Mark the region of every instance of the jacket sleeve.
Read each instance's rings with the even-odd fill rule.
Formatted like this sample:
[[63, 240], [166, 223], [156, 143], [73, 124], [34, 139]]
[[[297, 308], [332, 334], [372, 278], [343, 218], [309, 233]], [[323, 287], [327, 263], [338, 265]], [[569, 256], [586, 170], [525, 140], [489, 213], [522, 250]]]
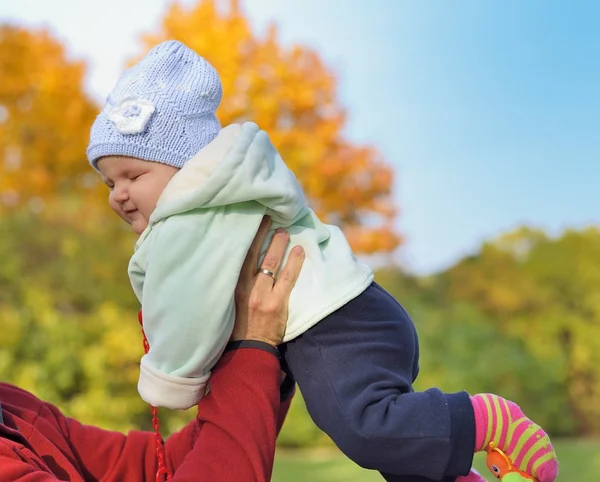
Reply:
[[[192, 449], [177, 468], [172, 482], [205, 480], [218, 482], [232, 481], [257, 482], [270, 481], [273, 466], [280, 403], [279, 380], [280, 368], [276, 358], [269, 353], [248, 348], [242, 348], [225, 355], [219, 365], [220, 369], [214, 371], [211, 386], [211, 392], [199, 403], [199, 434]], [[179, 449], [179, 440], [168, 440], [167, 445], [167, 458], [171, 460], [171, 453], [179, 454], [186, 450]]]
[[211, 370], [223, 352], [232, 331], [235, 319], [234, 293], [243, 261], [264, 213], [264, 208], [255, 202], [218, 209], [196, 209], [184, 214], [176, 214], [156, 224], [133, 256], [128, 270], [133, 288], [141, 302], [144, 316], [144, 328], [150, 347], [149, 352], [142, 358], [138, 390], [142, 398], [151, 405], [173, 409], [186, 409], [195, 405], [204, 394]]
[[[280, 365], [276, 357], [267, 352], [252, 348], [241, 348], [224, 354], [213, 372], [210, 393], [198, 403], [198, 418], [179, 432], [172, 435], [165, 444], [166, 462], [173, 477], [172, 482], [194, 481], [229, 482], [270, 481], [273, 464], [276, 436], [289, 406], [289, 399], [280, 403]], [[154, 482], [157, 469], [154, 433], [134, 431], [126, 435], [87, 426], [62, 416], [56, 408], [51, 407], [88, 480], [142, 480]], [[31, 482], [44, 482], [54, 479], [32, 478]]]
[[23, 482], [57, 482], [58, 479], [52, 475], [29, 463], [16, 451], [0, 445], [0, 482], [12, 482], [16, 481]]

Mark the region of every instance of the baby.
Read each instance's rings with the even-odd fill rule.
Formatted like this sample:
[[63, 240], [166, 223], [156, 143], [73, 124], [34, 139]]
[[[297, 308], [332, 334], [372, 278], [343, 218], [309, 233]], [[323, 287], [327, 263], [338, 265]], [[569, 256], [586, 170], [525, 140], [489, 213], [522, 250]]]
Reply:
[[[356, 259], [340, 229], [321, 222], [309, 206], [293, 173], [287, 168], [267, 134], [252, 123], [221, 128], [216, 113], [222, 94], [220, 78], [212, 65], [179, 42], [168, 41], [158, 45], [120, 78], [92, 127], [87, 157], [110, 189], [109, 205], [140, 236], [128, 270], [133, 288], [141, 303], [150, 350], [142, 357], [138, 391], [149, 404], [183, 410], [192, 406], [205, 394], [211, 370], [226, 347], [234, 324], [234, 289], [245, 255], [265, 214], [272, 219], [272, 236], [285, 227], [293, 245], [303, 245], [306, 260], [289, 302], [289, 319], [281, 350], [283, 369], [298, 383], [312, 418], [352, 460], [364, 467], [380, 471], [389, 481], [483, 480], [470, 470], [474, 453], [495, 445], [514, 461], [515, 465], [544, 482], [554, 481], [558, 464], [547, 434], [524, 415], [517, 405], [495, 395], [446, 394], [435, 388], [416, 394], [411, 387], [418, 373], [418, 341], [415, 327], [404, 309], [374, 281], [371, 268]], [[265, 276], [277, 276], [276, 268], [262, 271]]]

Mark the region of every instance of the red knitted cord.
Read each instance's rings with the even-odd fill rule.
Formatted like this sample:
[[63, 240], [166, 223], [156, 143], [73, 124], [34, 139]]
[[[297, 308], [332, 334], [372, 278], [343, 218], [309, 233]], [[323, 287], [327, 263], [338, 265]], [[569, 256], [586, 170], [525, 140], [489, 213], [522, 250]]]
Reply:
[[[171, 480], [171, 475], [166, 467], [164, 449], [164, 442], [160, 434], [160, 423], [158, 415], [158, 410], [155, 406], [150, 406], [150, 410], [152, 415], [152, 423], [155, 435], [157, 465], [156, 482], [163, 482], [166, 475], [166, 480]], [[145, 353], [147, 354], [149, 350], [149, 345], [143, 327], [142, 314], [141, 309], [138, 313], [138, 320], [141, 326], [141, 330], [143, 337], [143, 344]]]

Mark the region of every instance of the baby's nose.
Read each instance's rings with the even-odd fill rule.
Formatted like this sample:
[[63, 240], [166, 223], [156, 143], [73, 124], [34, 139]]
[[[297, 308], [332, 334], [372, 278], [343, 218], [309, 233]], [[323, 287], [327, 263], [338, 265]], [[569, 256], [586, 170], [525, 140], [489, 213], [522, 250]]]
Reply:
[[113, 195], [115, 201], [119, 202], [123, 202], [128, 200], [129, 198], [128, 193], [126, 189], [122, 187], [117, 186], [114, 188]]

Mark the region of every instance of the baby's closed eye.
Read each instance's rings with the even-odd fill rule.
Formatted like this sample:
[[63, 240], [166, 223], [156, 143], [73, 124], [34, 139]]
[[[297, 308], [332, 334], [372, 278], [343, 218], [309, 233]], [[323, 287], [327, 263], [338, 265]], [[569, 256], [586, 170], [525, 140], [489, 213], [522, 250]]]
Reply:
[[127, 173], [127, 178], [131, 181], [135, 181], [148, 172], [144, 171], [135, 170]]

